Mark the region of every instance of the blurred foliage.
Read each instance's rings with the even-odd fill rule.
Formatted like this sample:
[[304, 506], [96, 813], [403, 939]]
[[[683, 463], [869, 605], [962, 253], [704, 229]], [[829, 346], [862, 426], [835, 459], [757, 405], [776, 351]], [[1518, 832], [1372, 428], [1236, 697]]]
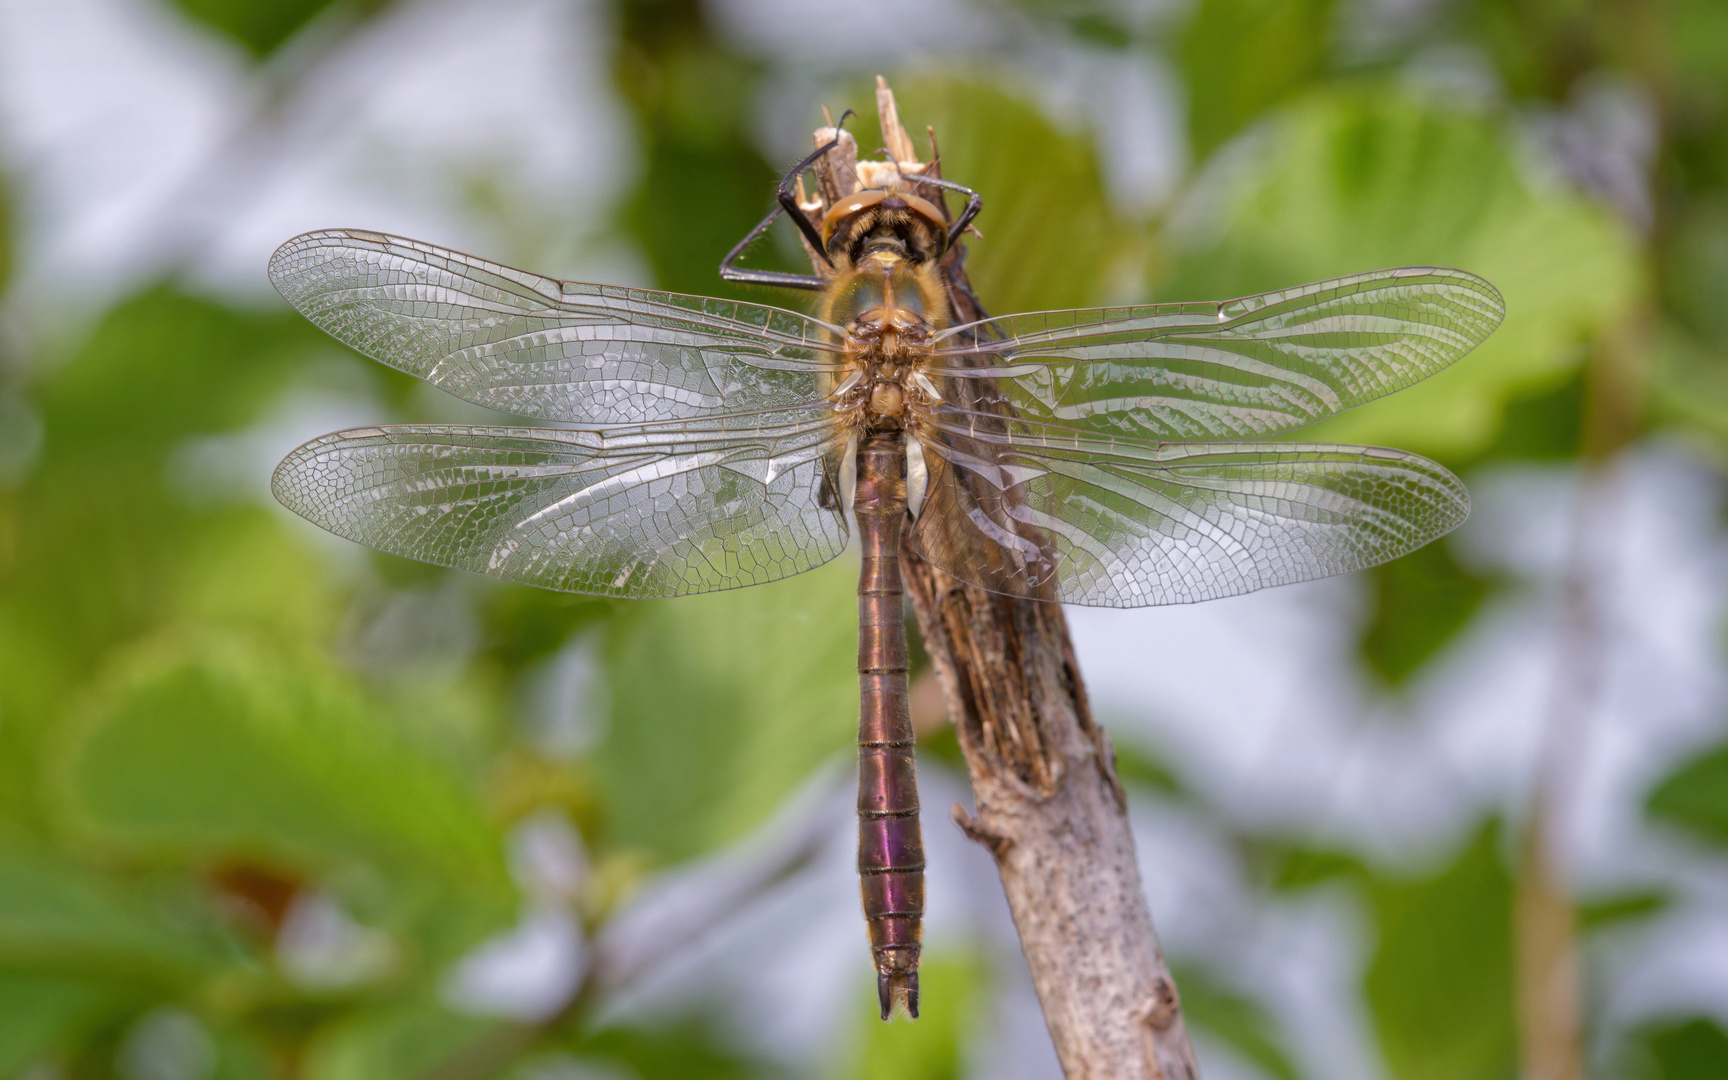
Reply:
[[1667, 909], [1671, 898], [1667, 894], [1656, 892], [1630, 892], [1598, 898], [1581, 905], [1577, 912], [1580, 925], [1587, 931], [1626, 922], [1633, 922], [1659, 913]]
[[1199, 1030], [1216, 1038], [1276, 1080], [1302, 1080], [1304, 1073], [1298, 1068], [1287, 1047], [1285, 1033], [1261, 1003], [1253, 998], [1231, 991], [1220, 984], [1203, 968], [1190, 968], [1178, 965], [1173, 973], [1179, 986], [1185, 1021]]
[[1639, 1033], [1623, 1074], [1630, 1080], [1713, 1080], [1728, 1075], [1728, 1034], [1720, 1024], [1703, 1017], [1669, 1024], [1653, 1025]]
[[46, 1051], [64, 1055], [74, 1050], [78, 1037], [94, 1017], [116, 1009], [118, 993], [96, 983], [65, 976], [44, 976], [9, 972], [0, 974], [0, 1041], [0, 1075], [15, 1076], [35, 1064]]
[[[764, 290], [721, 283], [716, 274], [721, 257], [774, 206], [773, 191], [781, 176], [756, 151], [745, 127], [760, 67], [720, 43], [699, 0], [622, 0], [616, 6], [620, 22], [614, 69], [617, 85], [638, 120], [643, 146], [644, 168], [627, 211], [628, 230], [647, 256], [660, 286], [674, 291], [765, 300]], [[808, 271], [808, 267], [787, 263], [773, 244], [762, 243], [747, 264], [759, 268]]]
[[1191, 796], [1191, 792], [1186, 791], [1183, 779], [1177, 770], [1154, 751], [1142, 746], [1130, 745], [1120, 741], [1112, 741], [1117, 776], [1123, 783], [1166, 795]]
[[1502, 1080], [1515, 1074], [1512, 953], [1512, 881], [1506, 866], [1500, 827], [1491, 822], [1482, 827], [1452, 863], [1430, 876], [1406, 880], [1375, 874], [1366, 888], [1378, 934], [1365, 982], [1368, 1004], [1385, 1058], [1397, 1080]]
[[838, 760], [856, 739], [856, 625], [846, 617], [856, 605], [855, 566], [839, 560], [819, 570], [759, 587], [670, 601], [642, 602], [620, 616], [610, 647], [608, 674], [613, 690], [612, 724], [595, 760], [609, 811], [609, 838], [622, 845], [645, 848], [664, 861], [686, 858], [735, 839], [760, 822], [819, 765]]
[[1190, 149], [1196, 158], [1205, 158], [1251, 122], [1323, 75], [1335, 24], [1337, 0], [1200, 0], [1182, 31], [1177, 49], [1187, 94]]
[[[845, 761], [855, 719], [851, 566], [845, 562], [771, 586], [687, 600], [625, 604], [496, 585], [323, 542], [266, 506], [247, 440], [313, 391], [370, 401], [381, 421], [425, 418], [416, 383], [341, 351], [292, 312], [240, 308], [163, 282], [117, 301], [58, 351], [1, 335], [0, 406], [0, 1074], [138, 1080], [405, 1080], [438, 1070], [536, 1080], [582, 1068], [649, 1080], [777, 1075], [703, 1015], [595, 1029], [580, 1009], [539, 1029], [456, 1011], [443, 997], [454, 964], [513, 923], [523, 905], [510, 851], [518, 822], [548, 813], [578, 829], [590, 870], [569, 907], [591, 932], [631, 901], [644, 873], [701, 856], [750, 832], [817, 772]], [[1154, 55], [1180, 77], [1193, 170], [1168, 212], [1138, 221], [1111, 204], [1095, 133], [1045, 115], [1011, 68], [932, 63], [892, 78], [910, 131], [936, 130], [945, 174], [985, 196], [968, 268], [981, 299], [998, 313], [1142, 299], [1216, 299], [1396, 264], [1447, 263], [1485, 275], [1506, 295], [1508, 320], [1485, 346], [1437, 379], [1304, 433], [1423, 450], [1467, 471], [1497, 461], [1577, 461], [1604, 337], [1631, 321], [1650, 326], [1643, 429], [1684, 434], [1728, 458], [1728, 17], [1717, 0], [1628, 5], [1457, 0], [1367, 46], [1348, 32], [1358, 7], [1327, 0], [1203, 0], [1147, 15], [1027, 2], [1032, 25], [1122, 60]], [[1367, 921], [1361, 997], [1382, 1057], [1396, 1080], [1500, 1080], [1514, 1073], [1510, 844], [1491, 820], [1423, 872], [1293, 838], [1237, 837], [1268, 897], [1324, 886], [1355, 898]], [[666, 288], [729, 296], [713, 273], [720, 258], [770, 207], [779, 169], [755, 145], [758, 98], [787, 67], [735, 47], [699, 0], [620, 0], [613, 8], [613, 80], [636, 122], [640, 171], [615, 220]], [[927, 958], [921, 1021], [883, 1025], [861, 995], [854, 1036], [833, 1047], [833, 1076], [960, 1077], [987, 1030], [996, 975], [975, 952], [940, 945]], [[1389, 687], [1409, 686], [1472, 623], [1499, 583], [1470, 574], [1439, 544], [1373, 572], [1360, 658]], [[1599, 188], [1532, 166], [1531, 131], [1605, 89], [1632, 86], [1656, 117], [1649, 228]], [[1180, 957], [1188, 1017], [1266, 1078], [1301, 1078], [1302, 1042], [1278, 1001]], [[366, 0], [173, 0], [179, 12], [266, 59], [312, 21], [359, 27], [384, 5]], [[1728, 1039], [1717, 1022], [1685, 1016], [1591, 1037], [1639, 1080], [1702, 1080], [1728, 1074]], [[1681, 763], [1648, 796], [1647, 813], [1720, 849], [1728, 839], [1728, 750], [1713, 744]], [[1199, 783], [1148, 747], [1122, 745], [1116, 763], [1125, 782], [1221, 823]], [[345, 955], [372, 961], [321, 975], [293, 952], [297, 921], [319, 903], [345, 919]], [[1583, 933], [1662, 916], [1669, 897], [1634, 893], [1580, 905]], [[874, 88], [826, 54], [799, 62], [841, 89], [830, 100], [871, 114]], [[1474, 57], [1475, 90], [1409, 75], [1437, 56]], [[584, 739], [561, 745], [537, 726], [551, 708], [592, 712]], [[0, 189], [0, 289], [7, 285], [16, 216]], [[941, 731], [925, 767], [959, 767], [951, 731]], [[764, 242], [750, 265], [797, 269], [786, 247]], [[599, 687], [563, 685], [589, 649]], [[868, 154], [875, 125], [853, 125]]]
[[849, 1066], [840, 1073], [847, 1080], [873, 1080], [880, 1077], [893, 1077], [897, 1080], [961, 1080], [969, 1074], [965, 1070], [967, 1046], [977, 1038], [976, 1028], [984, 1011], [987, 973], [982, 960], [976, 953], [927, 951], [919, 967], [922, 1001], [941, 1004], [936, 1009], [926, 1005], [915, 1023], [898, 1016], [885, 1024], [879, 1021], [874, 985], [867, 1000], [861, 995], [856, 1010], [858, 1021]]
[[1503, 1080], [1516, 1074], [1512, 957], [1513, 883], [1506, 859], [1504, 829], [1493, 819], [1482, 822], [1446, 863], [1420, 874], [1379, 867], [1355, 854], [1268, 837], [1252, 837], [1248, 849], [1250, 863], [1273, 891], [1287, 893], [1328, 885], [1344, 886], [1363, 901], [1370, 915], [1372, 951], [1364, 978], [1365, 998], [1385, 1062], [1396, 1080]]
[[1583, 449], [1584, 374], [1581, 369], [1565, 382], [1553, 388], [1524, 397], [1515, 397], [1505, 403], [1501, 431], [1483, 452], [1479, 461], [1485, 463], [1500, 461], [1544, 461], [1558, 463], [1578, 457]]
[[475, 1018], [454, 1015], [432, 1002], [409, 1000], [356, 1012], [321, 1026], [305, 1046], [304, 1072], [325, 1080], [413, 1080], [458, 1054], [486, 1031], [485, 1023]]
[[352, 678], [323, 659], [268, 651], [230, 632], [207, 640], [147, 641], [134, 655], [119, 655], [92, 703], [60, 728], [61, 745], [47, 782], [68, 833], [109, 858], [212, 866], [240, 854], [300, 879], [318, 879], [337, 885], [352, 909], [385, 926], [411, 917], [427, 924], [417, 938], [444, 963], [482, 935], [508, 926], [516, 904], [494, 827], [471, 786], [442, 760], [415, 748]]
[[10, 282], [13, 266], [13, 206], [11, 197], [9, 177], [0, 171], [0, 293], [3, 293]]
[[686, 1021], [658, 1028], [611, 1027], [575, 1040], [571, 1046], [583, 1062], [592, 1062], [602, 1069], [611, 1067], [640, 1080], [690, 1080], [696, 1078], [719, 1080], [771, 1080], [779, 1071], [728, 1046], [713, 1030], [699, 1023]]
[[179, 10], [197, 22], [220, 32], [241, 44], [256, 58], [266, 57], [307, 24], [332, 8], [345, 9], [355, 15], [371, 15], [384, 6], [386, 0], [228, 0], [172, 0]]
[[1583, 360], [1588, 341], [1626, 314], [1641, 285], [1633, 237], [1611, 214], [1561, 187], [1532, 185], [1516, 160], [1506, 119], [1388, 84], [1344, 83], [1313, 91], [1268, 117], [1251, 138], [1213, 162], [1174, 222], [1172, 266], [1158, 296], [1174, 300], [1231, 297], [1363, 270], [1406, 264], [1464, 267], [1491, 280], [1506, 298], [1507, 319], [1489, 339], [1452, 368], [1398, 394], [1348, 412], [1303, 432], [1317, 441], [1395, 445], [1455, 462], [1483, 453], [1499, 431], [1506, 401], [1562, 383]]
[[1652, 817], [1685, 830], [1695, 837], [1716, 845], [1728, 847], [1728, 745], [1720, 745], [1691, 758], [1654, 788], [1648, 797], [1647, 808]]
[[8, 675], [0, 684], [0, 813], [35, 818], [38, 742], [56, 722], [77, 688], [95, 679], [109, 649], [155, 625], [193, 615], [199, 598], [237, 607], [254, 598], [260, 604], [235, 616], [273, 628], [300, 621], [321, 590], [308, 565], [291, 551], [238, 596], [205, 593], [200, 539], [233, 532], [261, 511], [233, 508], [196, 511], [171, 489], [168, 465], [177, 446], [189, 437], [238, 427], [261, 411], [317, 339], [289, 314], [247, 315], [161, 289], [122, 303], [96, 328], [83, 348], [39, 386], [33, 396], [46, 433], [38, 466], [7, 502], [10, 572], [0, 584], [0, 661]]
[[0, 948], [4, 949], [8, 967], [20, 973], [113, 977], [114, 981], [178, 988], [219, 964], [222, 952], [204, 939], [182, 935], [156, 911], [93, 871], [57, 860], [52, 852], [25, 841], [9, 840], [0, 851]]
[[1465, 628], [1490, 592], [1492, 583], [1463, 569], [1451, 555], [1450, 545], [1443, 539], [1405, 557], [1370, 570], [1373, 601], [1371, 616], [1361, 635], [1360, 652], [1368, 667], [1390, 685], [1402, 684]]

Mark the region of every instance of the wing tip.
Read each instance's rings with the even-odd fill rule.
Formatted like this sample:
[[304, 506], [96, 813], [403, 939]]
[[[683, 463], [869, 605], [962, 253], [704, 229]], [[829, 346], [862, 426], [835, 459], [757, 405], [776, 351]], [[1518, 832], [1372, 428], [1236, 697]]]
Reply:
[[1420, 454], [1381, 447], [1362, 447], [1363, 456], [1386, 461], [1397, 460], [1407, 468], [1417, 471], [1434, 484], [1432, 504], [1436, 513], [1431, 534], [1391, 558], [1401, 557], [1456, 530], [1468, 519], [1471, 509], [1471, 501], [1468, 489], [1463, 480], [1445, 466]]
[[1488, 303], [1477, 310], [1489, 319], [1477, 341], [1485, 340], [1503, 321], [1506, 313], [1505, 296], [1490, 280], [1473, 272], [1454, 267], [1441, 266], [1400, 267], [1392, 271], [1393, 278], [1415, 277], [1422, 276], [1447, 280], [1452, 286], [1466, 289]]
[[387, 249], [393, 246], [407, 246], [413, 243], [403, 238], [376, 231], [356, 228], [328, 228], [309, 231], [295, 236], [281, 244], [272, 254], [267, 265], [267, 274], [273, 285], [284, 298], [298, 308], [297, 298], [305, 292], [290, 270], [291, 266], [309, 250], [324, 248], [334, 251], [366, 245]]
[[303, 480], [306, 464], [315, 454], [315, 448], [331, 437], [326, 435], [310, 441], [289, 452], [276, 466], [271, 475], [270, 488], [273, 497], [286, 508], [301, 517], [317, 524], [310, 507], [304, 496], [309, 487]]
[[1466, 284], [1474, 292], [1489, 302], [1489, 308], [1486, 313], [1492, 316], [1491, 323], [1483, 334], [1484, 338], [1503, 322], [1506, 312], [1506, 305], [1503, 293], [1488, 279], [1478, 274], [1457, 268], [1437, 267], [1436, 271], [1443, 271], [1444, 275]]
[[305, 485], [296, 481], [320, 455], [345, 444], [365, 443], [388, 438], [392, 432], [376, 425], [329, 432], [307, 441], [296, 447], [283, 457], [272, 472], [270, 487], [273, 495], [288, 508], [308, 517], [299, 504], [304, 504], [295, 493]]

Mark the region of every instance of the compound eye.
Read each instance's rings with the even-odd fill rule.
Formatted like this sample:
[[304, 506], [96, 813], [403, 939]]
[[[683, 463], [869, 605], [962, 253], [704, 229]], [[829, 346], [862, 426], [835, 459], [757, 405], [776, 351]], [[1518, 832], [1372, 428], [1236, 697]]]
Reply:
[[904, 193], [898, 196], [906, 205], [908, 209], [925, 219], [927, 223], [939, 237], [946, 237], [947, 224], [939, 208], [932, 203], [916, 195]]
[[835, 204], [824, 218], [821, 230], [821, 236], [825, 245], [830, 241], [842, 221], [846, 218], [880, 204], [890, 193], [885, 190], [864, 190], [842, 199]]

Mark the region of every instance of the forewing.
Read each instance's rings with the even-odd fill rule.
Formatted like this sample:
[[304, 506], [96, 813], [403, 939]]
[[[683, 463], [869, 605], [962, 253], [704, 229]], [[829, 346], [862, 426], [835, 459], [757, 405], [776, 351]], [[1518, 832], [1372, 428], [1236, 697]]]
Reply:
[[912, 537], [916, 549], [927, 561], [962, 580], [1002, 593], [1095, 606], [1130, 607], [1196, 602], [1363, 569], [1403, 555], [1457, 527], [1469, 512], [1463, 484], [1443, 467], [1417, 455], [1374, 447], [1262, 443], [1209, 443], [1132, 447], [1074, 436], [1010, 439], [931, 430], [922, 438], [929, 485]]
[[843, 551], [849, 532], [831, 497], [840, 436], [830, 421], [821, 418], [806, 425], [754, 432], [719, 430], [600, 432], [519, 428], [420, 426], [362, 428], [325, 435], [295, 450], [276, 469], [272, 490], [288, 508], [342, 537], [397, 555], [550, 589], [623, 597], [675, 596], [764, 583], [815, 567]]
[[[950, 379], [993, 380], [986, 407], [1009, 406], [1028, 422], [1056, 422], [1097, 437], [1167, 440], [1248, 438], [1294, 429], [1409, 386], [1451, 364], [1487, 337], [1503, 318], [1504, 302], [1491, 284], [1475, 275], [1447, 268], [1420, 267], [1377, 271], [1226, 302], [1095, 309], [1015, 315], [949, 329], [937, 339], [937, 374]], [[952, 402], [968, 395], [944, 394]]]
[[837, 367], [832, 328], [800, 314], [771, 307], [648, 290], [558, 281], [413, 240], [360, 230], [328, 230], [305, 234], [284, 244], [270, 259], [270, 278], [288, 302], [326, 331], [369, 357], [422, 378], [465, 400], [521, 416], [586, 425], [655, 423], [799, 406], [822, 398], [822, 378]]

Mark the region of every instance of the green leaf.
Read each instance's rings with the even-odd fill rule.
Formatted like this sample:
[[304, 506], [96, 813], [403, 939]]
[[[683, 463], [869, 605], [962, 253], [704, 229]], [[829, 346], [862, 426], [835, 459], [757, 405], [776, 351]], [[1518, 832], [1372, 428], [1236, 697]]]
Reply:
[[1684, 829], [1696, 837], [1717, 846], [1728, 846], [1728, 745], [1721, 745], [1691, 758], [1657, 785], [1647, 799], [1646, 809], [1652, 817]]
[[0, 174], [0, 294], [4, 292], [9, 283], [13, 267], [13, 259], [14, 229], [12, 217], [12, 196], [11, 185], [4, 174]]
[[[1032, 104], [1000, 89], [984, 78], [940, 78], [913, 74], [891, 79], [903, 123], [926, 158], [925, 128], [933, 127], [940, 147], [943, 177], [979, 190], [985, 202], [976, 226], [983, 236], [967, 238], [967, 270], [975, 292], [989, 312], [1000, 314], [1100, 304], [1113, 264], [1131, 233], [1112, 218], [1092, 142], [1083, 133], [1060, 130]], [[862, 157], [879, 140], [872, 90], [858, 90], [850, 101], [867, 119], [858, 123]]]
[[1125, 50], [1134, 43], [1134, 32], [1116, 17], [1100, 12], [1083, 12], [1070, 15], [1066, 21], [1067, 29], [1077, 40], [1091, 45], [1114, 50]]
[[1715, 1021], [1703, 1017], [1651, 1026], [1640, 1032], [1635, 1041], [1634, 1066], [1629, 1075], [1639, 1080], [1719, 1080], [1728, 1074], [1728, 1033]]
[[1648, 413], [1654, 425], [1697, 432], [1719, 447], [1728, 441], [1728, 348], [1696, 337], [1673, 320], [1665, 320], [1656, 328], [1650, 353]]
[[1632, 892], [1600, 897], [1578, 905], [1578, 928], [1587, 933], [1601, 928], [1649, 918], [1668, 910], [1673, 898], [1662, 892]]
[[213, 1072], [209, 1080], [275, 1080], [282, 1073], [282, 1063], [270, 1053], [270, 1049], [261, 1032], [244, 1028], [229, 1028], [213, 1030], [216, 1055]]
[[[1150, 747], [1118, 740], [1112, 742], [1117, 776], [1122, 783], [1131, 787], [1142, 786], [1169, 796], [1185, 796], [1191, 794], [1177, 769]], [[956, 756], [957, 767], [964, 768], [964, 763]], [[945, 726], [944, 731], [952, 731], [952, 724]]]
[[0, 971], [0, 1077], [22, 1073], [27, 1067], [74, 1043], [94, 1019], [103, 1013], [114, 999], [113, 992], [96, 983], [55, 976], [31, 975]]
[[725, 1042], [715, 1030], [693, 1019], [654, 1028], [612, 1027], [593, 1032], [570, 1044], [580, 1065], [596, 1065], [600, 1076], [612, 1076], [612, 1068], [640, 1080], [763, 1080], [779, 1073], [762, 1061], [753, 1061]]
[[[738, 298], [796, 307], [796, 295], [727, 283], [718, 277], [718, 267], [725, 254], [773, 207], [778, 176], [752, 148], [739, 139], [716, 141], [687, 139], [680, 132], [657, 125], [649, 129], [643, 178], [625, 215], [632, 237], [647, 255], [659, 286], [681, 293]], [[775, 244], [763, 242], [745, 260], [746, 267], [809, 273], [808, 268], [778, 257]]]
[[339, 349], [293, 310], [243, 311], [159, 286], [122, 302], [105, 317], [82, 346], [40, 389], [48, 435], [46, 464], [87, 464], [93, 457], [106, 465], [142, 460], [158, 465], [186, 436], [235, 430], [255, 418], [282, 388], [287, 376], [309, 358]]
[[1373, 606], [1368, 624], [1364, 628], [1358, 649], [1368, 666], [1390, 685], [1399, 686], [1462, 631], [1488, 596], [1492, 582], [1466, 572], [1453, 558], [1444, 540], [1428, 545], [1404, 557], [1374, 568], [1367, 576], [1373, 587]]
[[859, 1027], [857, 1045], [846, 1052], [850, 1066], [843, 1075], [863, 1080], [892, 1077], [896, 1080], [957, 1080], [966, 1075], [965, 1051], [976, 1024], [987, 981], [982, 959], [974, 952], [926, 952], [920, 965], [920, 1018], [913, 1023], [898, 1017], [885, 1023], [879, 1019], [874, 981], [869, 988], [868, 1004], [861, 1000], [855, 1010]]
[[1258, 1002], [1229, 990], [1212, 980], [1201, 970], [1183, 967], [1176, 974], [1183, 1012], [1188, 1021], [1223, 1042], [1276, 1080], [1302, 1080], [1303, 1075], [1290, 1056], [1284, 1035], [1277, 1023]]
[[[335, 4], [335, 0], [269, 0], [261, 3], [256, 0], [172, 0], [177, 8], [196, 21], [228, 36], [243, 45], [256, 57], [262, 58], [272, 52], [306, 24]], [[383, 7], [383, 0], [348, 1], [342, 7], [368, 12]]]
[[[284, 612], [297, 622], [323, 590], [307, 587], [318, 575], [303, 554], [289, 555], [278, 539], [271, 550], [274, 565], [252, 565], [234, 572], [234, 556], [222, 554], [233, 537], [204, 534], [206, 526], [222, 533], [229, 515], [245, 518], [247, 511], [195, 509], [167, 483], [172, 455], [188, 438], [242, 429], [266, 409], [296, 369], [333, 346], [297, 313], [246, 313], [163, 289], [154, 289], [117, 305], [65, 363], [41, 365], [52, 373], [35, 390], [45, 432], [41, 460], [6, 509], [9, 558], [0, 565], [0, 701], [11, 723], [42, 730], [54, 723], [57, 704], [83, 684], [103, 651], [140, 634], [188, 596], [215, 556], [226, 566], [224, 589], [244, 581], [243, 592], [299, 596]], [[250, 541], [281, 526], [252, 510]], [[205, 607], [229, 604], [214, 588], [195, 603]], [[268, 622], [278, 610], [266, 599], [250, 611]]]
[[1190, 19], [1180, 42], [1179, 55], [1189, 113], [1189, 134], [1193, 155], [1201, 161], [1266, 110], [1315, 81], [1322, 73], [1335, 16], [1336, 0], [1201, 0]]
[[[797, 295], [774, 289], [770, 300], [763, 289], [722, 282], [717, 269], [726, 253], [775, 207], [775, 187], [781, 176], [753, 148], [746, 123], [762, 66], [731, 49], [713, 31], [703, 5], [693, 0], [625, 0], [614, 7], [621, 41], [615, 69], [618, 87], [639, 123], [642, 169], [624, 216], [625, 225], [650, 262], [658, 285], [678, 292], [743, 298], [787, 305]], [[810, 272], [771, 242], [753, 248], [747, 267]]]
[[20, 828], [44, 829], [37, 797], [39, 745], [51, 731], [51, 717], [68, 688], [76, 682], [68, 661], [48, 635], [36, 632], [37, 625], [0, 599], [0, 820], [8, 820]]
[[284, 640], [317, 641], [335, 637], [347, 597], [339, 593], [312, 550], [283, 527], [281, 516], [261, 507], [245, 507], [203, 517], [186, 536], [168, 583], [173, 590], [165, 595], [161, 618], [168, 623], [200, 624], [244, 628]]
[[[180, 985], [214, 965], [214, 957], [203, 942], [175, 930], [138, 906], [118, 883], [26, 842], [0, 834], [0, 970], [66, 976], [82, 975], [172, 985]], [[63, 988], [56, 992], [76, 997], [75, 989]]]
[[822, 763], [839, 758], [855, 738], [858, 710], [856, 674], [856, 562], [846, 558], [785, 581], [730, 592], [622, 606], [608, 646], [607, 676], [612, 700], [611, 725], [596, 759], [611, 841], [648, 850], [662, 860], [680, 860], [737, 838], [756, 825]]
[[1666, 21], [1669, 40], [1666, 44], [1677, 67], [1687, 76], [1706, 86], [1721, 87], [1728, 72], [1728, 10], [1715, 0], [1677, 0], [1669, 10], [1674, 14]]
[[1263, 842], [1254, 854], [1270, 887], [1275, 891], [1295, 892], [1318, 885], [1340, 880], [1363, 881], [1369, 876], [1368, 868], [1355, 856], [1330, 850]]
[[1728, 284], [1728, 194], [1716, 193], [1684, 201], [1675, 212], [1681, 216], [1671, 227], [1673, 239], [1662, 249], [1662, 276], [1666, 305], [1689, 332], [1719, 348], [1728, 344], [1728, 314], [1720, 300]]
[[306, 1080], [413, 1080], [444, 1064], [498, 1029], [497, 1022], [456, 1014], [428, 1002], [401, 1002], [353, 1013], [320, 1029], [307, 1044], [299, 1075]]
[[515, 671], [558, 652], [580, 628], [609, 619], [614, 606], [606, 599], [552, 591], [511, 584], [490, 590], [482, 614], [485, 624], [486, 652], [502, 666]]
[[442, 895], [437, 914], [468, 918], [464, 941], [508, 922], [515, 900], [504, 865], [501, 836], [473, 794], [451, 768], [398, 735], [394, 718], [347, 675], [314, 657], [263, 647], [239, 633], [165, 635], [116, 659], [65, 738], [52, 780], [62, 814], [83, 842], [124, 857], [198, 864], [234, 860], [281, 866], [306, 876], [383, 872], [398, 889]]
[[1304, 430], [1302, 437], [1322, 441], [1385, 443], [1454, 460], [1478, 455], [1495, 440], [1507, 401], [1560, 385], [1577, 369], [1591, 338], [1626, 314], [1641, 286], [1636, 240], [1613, 214], [1558, 187], [1532, 185], [1517, 165], [1509, 123], [1498, 115], [1449, 107], [1392, 84], [1368, 83], [1315, 90], [1272, 115], [1200, 176], [1171, 230], [1172, 271], [1159, 300], [1223, 299], [1355, 272], [1402, 265], [1452, 265], [1487, 277], [1505, 295], [1508, 317], [1491, 338], [1455, 366], [1405, 391]]
[[1510, 400], [1505, 405], [1500, 433], [1484, 452], [1481, 461], [1537, 461], [1558, 462], [1577, 457], [1582, 447], [1585, 389], [1584, 371], [1580, 370], [1566, 381], [1553, 388]]
[[1379, 939], [1365, 979], [1365, 991], [1382, 1053], [1397, 1080], [1508, 1080], [1516, 1072], [1516, 1038], [1513, 1005], [1512, 932], [1512, 881], [1503, 861], [1501, 831], [1496, 822], [1485, 823], [1453, 863], [1432, 876], [1413, 879], [1375, 878], [1367, 888]]
[[59, 724], [64, 703], [88, 684], [104, 651], [167, 619], [234, 622], [292, 636], [327, 633], [335, 623], [340, 599], [325, 581], [321, 567], [274, 515], [260, 508], [194, 506], [167, 482], [173, 453], [187, 438], [242, 427], [263, 411], [294, 369], [325, 347], [300, 317], [238, 312], [162, 289], [125, 301], [102, 321], [88, 345], [57, 367], [37, 391], [46, 432], [41, 463], [0, 511], [11, 559], [0, 562], [0, 711], [0, 799], [22, 820], [37, 814], [38, 743]]

